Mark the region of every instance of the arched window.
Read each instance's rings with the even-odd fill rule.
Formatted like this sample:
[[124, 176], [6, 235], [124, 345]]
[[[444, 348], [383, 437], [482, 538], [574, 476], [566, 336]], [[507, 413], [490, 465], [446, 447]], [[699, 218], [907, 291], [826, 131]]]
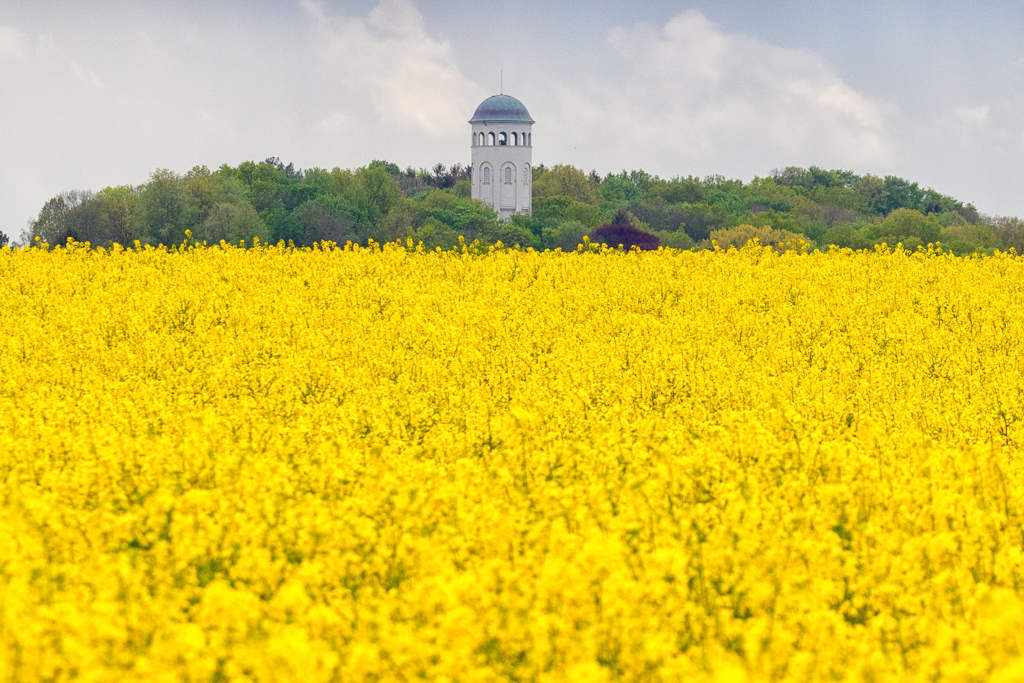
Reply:
[[482, 180], [483, 184], [490, 184], [490, 168], [485, 166], [483, 169]]
[[507, 133], [501, 132], [499, 135], [498, 142], [499, 146], [506, 146], [508, 141]]
[[514, 146], [518, 146], [519, 142], [518, 133], [514, 132], [511, 134], [512, 140], [512, 145]]
[[487, 134], [487, 140], [486, 144], [492, 146], [495, 144], [495, 133], [491, 132]]
[[478, 143], [479, 137], [477, 133], [473, 133], [473, 135], [472, 142], [473, 146], [478, 146]]
[[531, 133], [529, 134], [528, 135], [528, 140], [527, 144], [528, 146], [532, 146], [532, 133]]
[[511, 166], [507, 166], [504, 170], [504, 182], [507, 184], [511, 184], [512, 182], [513, 175]]
[[530, 180], [530, 168], [528, 164], [523, 167], [523, 179], [522, 181], [524, 185], [528, 185]]

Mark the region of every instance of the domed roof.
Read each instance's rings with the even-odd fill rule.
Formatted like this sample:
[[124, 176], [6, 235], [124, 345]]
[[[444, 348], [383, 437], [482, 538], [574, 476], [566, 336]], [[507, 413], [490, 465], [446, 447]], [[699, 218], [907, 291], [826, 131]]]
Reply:
[[526, 123], [530, 124], [535, 123], [526, 108], [518, 99], [504, 94], [488, 97], [477, 108], [469, 123], [499, 122], [504, 123]]

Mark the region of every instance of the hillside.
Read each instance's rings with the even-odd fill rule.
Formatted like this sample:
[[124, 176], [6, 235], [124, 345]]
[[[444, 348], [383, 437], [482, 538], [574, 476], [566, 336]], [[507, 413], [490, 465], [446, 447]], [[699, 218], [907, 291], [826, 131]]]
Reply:
[[458, 243], [458, 238], [570, 251], [619, 211], [626, 211], [633, 226], [658, 237], [661, 246], [687, 249], [744, 244], [752, 235], [775, 245], [800, 237], [815, 247], [869, 248], [882, 242], [912, 248], [938, 242], [956, 254], [990, 253], [998, 249], [1024, 251], [1024, 224], [1019, 219], [984, 216], [972, 205], [896, 176], [857, 175], [851, 171], [788, 167], [747, 182], [720, 176], [660, 178], [640, 170], [602, 175], [563, 165], [533, 169], [533, 215], [500, 222], [490, 209], [469, 198], [469, 168], [439, 164], [431, 170], [406, 168], [382, 160], [354, 170], [298, 169], [273, 158], [216, 169], [198, 166], [184, 175], [158, 168], [144, 184], [62, 193], [47, 202], [21, 239], [62, 245], [69, 238], [99, 246], [121, 243], [176, 244], [191, 238], [201, 242], [284, 241], [307, 246], [323, 241], [365, 243], [409, 239], [446, 250]]

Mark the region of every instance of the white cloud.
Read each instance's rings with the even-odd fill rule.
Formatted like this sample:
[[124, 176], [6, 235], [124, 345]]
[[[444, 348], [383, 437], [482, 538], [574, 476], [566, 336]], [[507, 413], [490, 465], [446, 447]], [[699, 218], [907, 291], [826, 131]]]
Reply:
[[70, 60], [69, 63], [77, 79], [85, 85], [99, 89], [104, 89], [105, 86], [100, 81], [92, 70], [83, 67], [73, 60]]
[[145, 31], [137, 31], [137, 39], [138, 43], [142, 48], [145, 54], [152, 59], [158, 59], [163, 58], [163, 56], [158, 49], [153, 38]]
[[229, 139], [235, 139], [238, 135], [238, 131], [232, 120], [232, 115], [222, 110], [213, 111], [205, 110], [197, 110], [194, 114], [199, 128], [209, 133], [213, 133], [222, 138]]
[[57, 54], [58, 51], [55, 40], [51, 32], [47, 32], [39, 36], [38, 44], [36, 50], [37, 57], [42, 58], [47, 58]]
[[[892, 153], [887, 124], [896, 107], [870, 97], [849, 86], [814, 52], [772, 45], [756, 38], [725, 33], [696, 9], [681, 13], [659, 29], [646, 25], [611, 31], [610, 42], [615, 60], [603, 80], [561, 86], [560, 105], [554, 125], [561, 136], [604, 140], [625, 161], [636, 157], [649, 166], [667, 158], [675, 168], [703, 166], [736, 167], [736, 160], [748, 159], [755, 165], [788, 163], [886, 165]], [[636, 148], [639, 154], [629, 155], [629, 148]]]
[[19, 30], [12, 27], [0, 26], [0, 60], [9, 59], [19, 60], [20, 61], [26, 59], [26, 35]]
[[342, 113], [335, 113], [320, 120], [316, 127], [317, 128], [324, 131], [331, 132], [337, 131], [344, 128], [349, 121], [350, 117]]
[[463, 75], [455, 63], [454, 52], [449, 42], [433, 39], [426, 31], [422, 15], [409, 0], [383, 0], [364, 18], [328, 15], [322, 6], [309, 0], [303, 0], [303, 6], [317, 24], [320, 56], [331, 68], [334, 74], [357, 95], [367, 95], [380, 118], [417, 129], [434, 136], [460, 131], [465, 127], [468, 115], [482, 98], [481, 89]]
[[962, 123], [975, 126], [979, 126], [985, 124], [989, 119], [991, 111], [991, 105], [986, 104], [974, 106], [965, 106], [959, 107], [953, 110], [954, 116]]

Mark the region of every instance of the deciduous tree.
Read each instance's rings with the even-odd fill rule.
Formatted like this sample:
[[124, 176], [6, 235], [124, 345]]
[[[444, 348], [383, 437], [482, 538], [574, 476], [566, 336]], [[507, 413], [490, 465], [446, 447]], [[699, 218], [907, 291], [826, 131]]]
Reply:
[[135, 214], [135, 225], [137, 232], [144, 241], [156, 244], [172, 245], [180, 243], [186, 239], [185, 231], [196, 225], [198, 217], [198, 203], [195, 197], [187, 191], [180, 176], [167, 169], [158, 169], [151, 174], [150, 179], [138, 197]]
[[606, 244], [614, 248], [620, 246], [627, 251], [635, 247], [643, 250], [656, 250], [660, 244], [658, 238], [652, 234], [639, 229], [630, 224], [631, 214], [621, 209], [616, 215], [611, 223], [605, 225], [595, 231], [593, 235], [594, 241]]

